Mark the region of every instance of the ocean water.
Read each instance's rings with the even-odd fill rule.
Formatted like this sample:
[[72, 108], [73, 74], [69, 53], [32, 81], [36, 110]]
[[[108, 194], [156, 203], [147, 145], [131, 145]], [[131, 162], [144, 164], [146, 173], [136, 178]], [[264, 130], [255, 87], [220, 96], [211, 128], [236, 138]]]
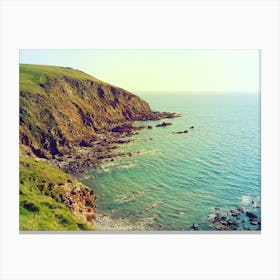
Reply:
[[[260, 98], [258, 94], [216, 94], [193, 95], [159, 94], [146, 94], [140, 96], [147, 101], [153, 110], [175, 112], [182, 114], [180, 118], [165, 120], [174, 124], [167, 127], [154, 127], [162, 121], [139, 122], [135, 125], [152, 125], [153, 129], [140, 130], [138, 135], [133, 136], [133, 143], [119, 145], [117, 152], [123, 151], [133, 153], [130, 157], [117, 158], [113, 161], [104, 162], [100, 168], [93, 170], [82, 176], [82, 181], [93, 189], [97, 197], [97, 212], [117, 220], [122, 219], [136, 224], [141, 222], [146, 230], [192, 230], [192, 224], [198, 224], [200, 230], [214, 230], [210, 221], [217, 210], [230, 216], [230, 210], [240, 207], [253, 212], [260, 218], [261, 188], [260, 110]], [[257, 226], [252, 226], [249, 221], [244, 218], [237, 230], [257, 230]], [[181, 131], [189, 129], [189, 134], [174, 134], [175, 131]], [[191, 125], [196, 128], [190, 130]]]

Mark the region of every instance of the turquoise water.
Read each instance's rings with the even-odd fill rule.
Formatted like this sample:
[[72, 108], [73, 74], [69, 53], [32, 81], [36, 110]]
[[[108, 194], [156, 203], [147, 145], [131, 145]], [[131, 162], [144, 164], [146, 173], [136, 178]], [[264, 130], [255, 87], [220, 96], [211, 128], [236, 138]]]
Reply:
[[[113, 161], [104, 162], [101, 168], [92, 171], [82, 178], [84, 182], [93, 188], [97, 197], [97, 211], [115, 218], [129, 219], [131, 223], [147, 220], [146, 230], [190, 230], [193, 224], [199, 224], [200, 230], [212, 230], [208, 219], [215, 211], [217, 207], [226, 212], [237, 207], [243, 207], [252, 211], [251, 202], [260, 203], [261, 187], [260, 156], [260, 100], [258, 94], [244, 95], [171, 95], [147, 94], [142, 96], [154, 110], [182, 113], [182, 118], [166, 120], [174, 125], [166, 127], [154, 127], [160, 121], [138, 122], [137, 125], [152, 125], [153, 129], [144, 129], [134, 136], [135, 142], [120, 145], [118, 151], [133, 152], [131, 157], [118, 158]], [[174, 134], [174, 132], [188, 129], [192, 126], [196, 127], [187, 134]], [[242, 230], [249, 226], [247, 222], [238, 229]], [[260, 208], [253, 210], [260, 218]]]

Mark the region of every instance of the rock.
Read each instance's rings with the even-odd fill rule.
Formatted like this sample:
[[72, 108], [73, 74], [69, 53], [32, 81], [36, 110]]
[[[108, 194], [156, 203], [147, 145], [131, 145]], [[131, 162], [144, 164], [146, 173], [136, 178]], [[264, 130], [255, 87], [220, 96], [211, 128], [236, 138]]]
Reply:
[[227, 215], [226, 214], [222, 214], [220, 218], [222, 220], [226, 220], [227, 219]]
[[245, 213], [245, 208], [243, 207], [239, 207], [236, 209], [242, 213]]
[[215, 211], [216, 209], [217, 211], [222, 210], [218, 207], [215, 207]]
[[114, 132], [125, 132], [130, 133], [132, 129], [136, 129], [137, 128], [133, 128], [132, 125], [132, 124], [125, 123], [121, 125], [118, 125], [112, 128], [111, 131]]
[[162, 122], [161, 124], [157, 124], [156, 127], [163, 127], [170, 126], [174, 123]]
[[246, 214], [246, 216], [252, 219], [257, 219], [257, 215], [254, 214], [254, 213], [247, 211]]
[[138, 127], [133, 127], [133, 130], [142, 130], [148, 127], [144, 126], [140, 126]]
[[191, 126], [190, 129], [194, 129], [194, 126]]
[[216, 222], [220, 222], [221, 219], [220, 216], [215, 216], [213, 220], [214, 224]]
[[231, 226], [237, 226], [238, 225], [237, 221], [228, 221], [228, 225]]
[[235, 217], [239, 216], [240, 214], [241, 213], [237, 210], [230, 210], [232, 216]]
[[195, 231], [196, 230], [199, 228], [199, 225], [197, 224], [193, 224], [192, 227]]
[[153, 127], [149, 125], [148, 124], [147, 129], [152, 129]]
[[225, 230], [227, 228], [226, 225], [224, 225], [218, 222], [214, 223], [211, 225], [217, 230]]
[[189, 132], [188, 130], [184, 130], [184, 131], [173, 132], [176, 134], [185, 134]]
[[235, 212], [231, 214], [233, 217], [237, 217], [241, 214], [237, 212], [238, 213]]
[[80, 146], [83, 147], [89, 147], [92, 145], [90, 143], [84, 140], [83, 139], [80, 143]]
[[154, 117], [150, 119], [157, 120], [167, 118], [174, 118], [181, 117], [181, 114], [166, 112], [152, 112], [154, 113]]

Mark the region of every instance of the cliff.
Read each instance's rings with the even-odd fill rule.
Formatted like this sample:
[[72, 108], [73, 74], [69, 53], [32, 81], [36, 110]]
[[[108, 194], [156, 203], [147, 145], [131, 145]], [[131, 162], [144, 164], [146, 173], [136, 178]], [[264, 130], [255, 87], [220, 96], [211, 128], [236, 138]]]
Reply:
[[93, 141], [97, 139], [99, 134], [114, 131], [128, 122], [142, 120], [156, 119], [161, 118], [160, 113], [152, 111], [147, 102], [141, 99], [137, 96], [123, 89], [105, 83], [80, 71], [68, 68], [51, 66], [31, 65], [20, 65], [20, 150], [25, 154], [50, 159], [57, 155], [61, 155], [69, 153], [74, 147], [81, 146], [91, 146]]

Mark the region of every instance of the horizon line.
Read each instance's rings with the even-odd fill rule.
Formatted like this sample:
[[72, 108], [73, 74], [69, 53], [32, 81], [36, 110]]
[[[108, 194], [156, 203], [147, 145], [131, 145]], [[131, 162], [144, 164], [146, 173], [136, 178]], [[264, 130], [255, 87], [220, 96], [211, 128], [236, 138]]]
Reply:
[[253, 91], [230, 91], [226, 90], [224, 91], [218, 90], [220, 91], [211, 90], [207, 91], [189, 90], [132, 90], [132, 92], [147, 94], [157, 94], [161, 93], [168, 94], [172, 93], [183, 94], [207, 94], [211, 93], [216, 94], [259, 94], [262, 92], [259, 90]]

